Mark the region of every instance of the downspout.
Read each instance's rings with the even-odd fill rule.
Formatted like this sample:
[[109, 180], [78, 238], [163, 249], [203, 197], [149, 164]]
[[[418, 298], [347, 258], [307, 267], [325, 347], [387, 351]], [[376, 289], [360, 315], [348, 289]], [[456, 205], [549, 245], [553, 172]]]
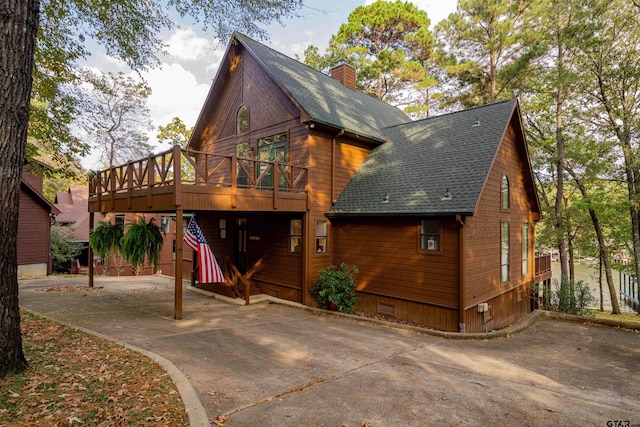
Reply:
[[337, 138], [344, 136], [345, 130], [343, 129], [332, 137], [331, 159], [331, 191], [330, 196], [331, 204], [334, 205], [337, 201], [335, 197], [336, 163], [335, 165], [336, 159], [336, 150]]
[[462, 219], [461, 215], [456, 215], [456, 221], [459, 226], [459, 331], [464, 334], [465, 330], [465, 325], [466, 321], [465, 310], [466, 293], [464, 267], [464, 258], [465, 254], [464, 247], [464, 222]]

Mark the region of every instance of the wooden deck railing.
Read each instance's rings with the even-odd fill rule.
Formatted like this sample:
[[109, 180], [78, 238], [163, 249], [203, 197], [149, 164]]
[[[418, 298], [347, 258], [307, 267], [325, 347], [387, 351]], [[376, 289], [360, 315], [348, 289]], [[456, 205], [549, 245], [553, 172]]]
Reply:
[[177, 191], [175, 184], [217, 187], [248, 188], [264, 190], [275, 190], [290, 192], [305, 192], [308, 178], [308, 171], [306, 167], [296, 166], [278, 162], [239, 158], [235, 154], [231, 156], [188, 150], [176, 145], [173, 149], [135, 161], [98, 172], [89, 182], [89, 196], [99, 198], [115, 193], [131, 192], [137, 190], [147, 190], [150, 198], [154, 189], [171, 186]]
[[546, 280], [547, 278], [551, 278], [552, 271], [551, 268], [551, 254], [544, 254], [542, 255], [537, 255], [535, 258], [535, 268], [534, 272], [537, 279], [542, 280]]

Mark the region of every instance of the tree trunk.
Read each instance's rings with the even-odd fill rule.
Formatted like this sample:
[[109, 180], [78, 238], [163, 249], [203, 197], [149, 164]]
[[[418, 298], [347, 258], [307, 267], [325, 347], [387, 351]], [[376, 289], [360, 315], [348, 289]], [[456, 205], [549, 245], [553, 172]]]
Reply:
[[568, 278], [567, 257], [567, 252], [563, 227], [564, 176], [565, 166], [565, 145], [563, 131], [563, 114], [564, 94], [563, 77], [564, 73], [563, 58], [564, 53], [561, 40], [560, 31], [556, 33], [558, 49], [556, 63], [558, 78], [558, 82], [556, 96], [556, 129], [555, 129], [557, 149], [557, 160], [556, 164], [557, 176], [557, 188], [555, 204], [555, 222], [554, 227], [556, 231], [560, 265], [561, 269], [561, 290], [566, 292], [569, 290], [563, 289], [567, 282], [562, 280], [562, 278]]
[[602, 252], [600, 252], [599, 255], [599, 291], [600, 307], [600, 311], [602, 312], [604, 311], [603, 298], [603, 280], [602, 282], [603, 274], [603, 261]]
[[[584, 199], [588, 201], [589, 205], [588, 211], [597, 237], [599, 249], [599, 255], [601, 263], [604, 267], [607, 284], [609, 290], [613, 314], [619, 314], [621, 313], [611, 269], [611, 265], [607, 248], [605, 242], [604, 235], [597, 214], [590, 204], [591, 204], [587, 194], [586, 188], [571, 168], [568, 169]], [[602, 290], [600, 297], [601, 303], [601, 310], [603, 310], [602, 301]]]
[[17, 241], [18, 215], [22, 168], [28, 128], [32, 79], [32, 71], [40, 5], [38, 0], [5, 0], [0, 8], [0, 70], [0, 88], [2, 95], [0, 99], [0, 195], [0, 221], [3, 236], [0, 240], [0, 378], [23, 371], [28, 365], [23, 352], [20, 325], [20, 314], [18, 301], [17, 258]]

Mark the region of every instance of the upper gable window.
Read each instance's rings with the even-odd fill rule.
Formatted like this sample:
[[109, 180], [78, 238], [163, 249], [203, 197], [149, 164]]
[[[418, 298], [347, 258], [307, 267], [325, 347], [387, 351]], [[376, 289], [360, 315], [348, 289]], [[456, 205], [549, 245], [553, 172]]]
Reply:
[[236, 117], [236, 134], [241, 134], [245, 133], [249, 131], [249, 111], [248, 107], [243, 105], [238, 109]]
[[510, 186], [508, 177], [505, 174], [502, 178], [501, 187], [501, 208], [504, 209], [509, 209], [510, 207]]

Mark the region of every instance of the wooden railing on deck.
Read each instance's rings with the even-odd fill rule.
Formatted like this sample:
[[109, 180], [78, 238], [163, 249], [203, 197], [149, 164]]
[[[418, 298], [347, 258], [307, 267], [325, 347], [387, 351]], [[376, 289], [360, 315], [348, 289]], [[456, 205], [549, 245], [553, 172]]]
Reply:
[[541, 279], [546, 281], [547, 275], [549, 279], [551, 276], [551, 254], [544, 254], [542, 255], [537, 255], [535, 258], [535, 270], [534, 270], [536, 278], [540, 278], [542, 275], [543, 279]]
[[[147, 190], [150, 205], [154, 189], [171, 186], [179, 193], [176, 184], [185, 184], [199, 186], [242, 188], [291, 192], [305, 192], [308, 178], [308, 168], [272, 161], [239, 158], [235, 155], [229, 156], [189, 150], [176, 146], [173, 149], [135, 161], [98, 172], [89, 182], [89, 192], [91, 197], [96, 196], [99, 200], [115, 193], [128, 193], [130, 198], [132, 191]], [[176, 171], [176, 164], [180, 165]]]

